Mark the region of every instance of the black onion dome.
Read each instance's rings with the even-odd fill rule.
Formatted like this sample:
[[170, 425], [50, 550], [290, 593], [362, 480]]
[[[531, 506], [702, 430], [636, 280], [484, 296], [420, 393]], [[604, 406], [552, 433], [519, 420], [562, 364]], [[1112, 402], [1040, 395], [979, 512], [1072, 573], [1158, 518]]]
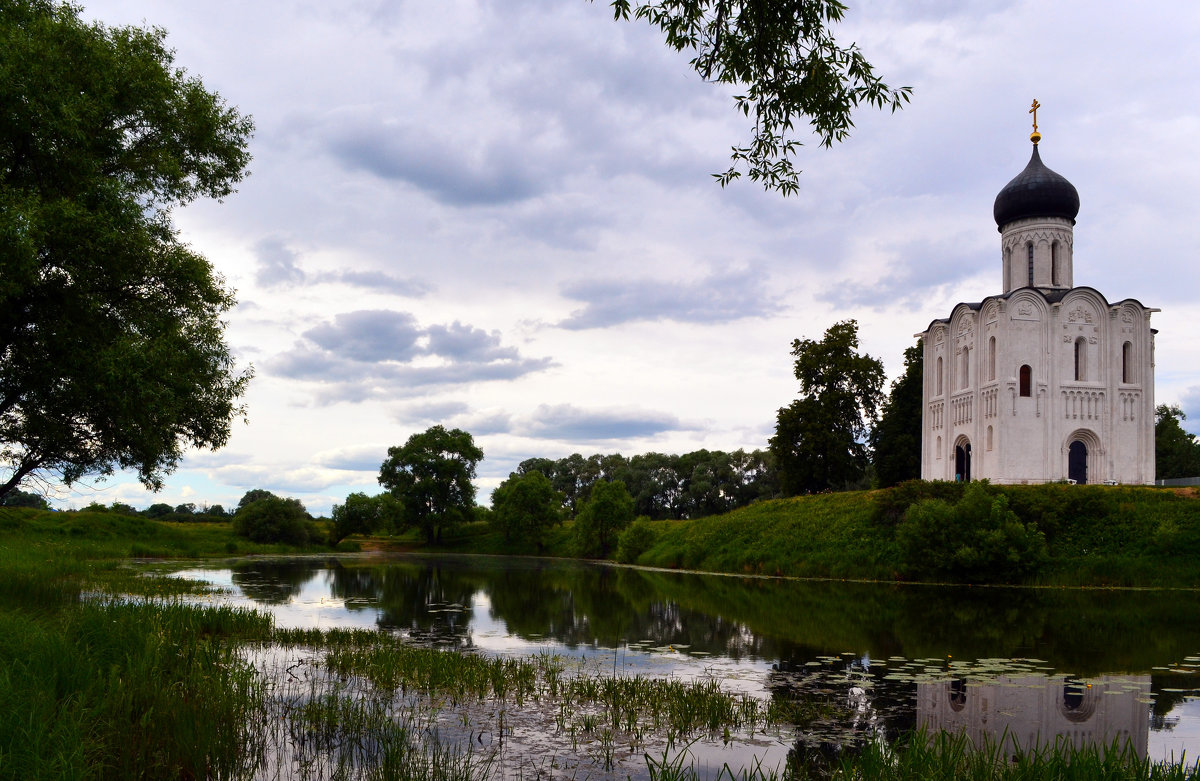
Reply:
[[1019, 219], [1034, 217], [1056, 217], [1068, 219], [1074, 223], [1080, 204], [1077, 190], [1067, 179], [1044, 166], [1040, 158], [1036, 143], [1031, 158], [1025, 169], [1005, 186], [996, 197], [994, 205], [994, 217], [998, 227], [1002, 229], [1007, 224]]

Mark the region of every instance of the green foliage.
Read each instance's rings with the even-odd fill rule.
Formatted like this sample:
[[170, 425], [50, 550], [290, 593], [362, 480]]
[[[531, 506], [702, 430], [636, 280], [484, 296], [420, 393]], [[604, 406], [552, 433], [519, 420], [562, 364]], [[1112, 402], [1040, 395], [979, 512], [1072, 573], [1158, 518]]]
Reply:
[[521, 541], [535, 544], [539, 550], [543, 548], [545, 534], [548, 529], [562, 520], [563, 495], [554, 490], [549, 478], [539, 471], [531, 471], [522, 475], [514, 473], [495, 490], [492, 496], [493, 509], [490, 518], [491, 524], [502, 533], [506, 542]]
[[474, 480], [477, 463], [483, 459], [483, 451], [476, 447], [470, 434], [459, 429], [446, 430], [442, 425], [435, 425], [424, 432], [412, 435], [404, 446], [388, 448], [388, 457], [381, 466], [379, 482], [402, 501], [404, 525], [421, 529], [428, 543], [441, 542], [444, 531], [471, 520], [475, 497]]
[[655, 528], [650, 520], [644, 516], [637, 518], [618, 535], [616, 557], [617, 561], [623, 563], [634, 563], [646, 551], [653, 545], [657, 537]]
[[578, 453], [556, 461], [542, 458], [527, 459], [518, 466], [517, 474], [543, 473], [563, 496], [563, 507], [568, 516], [575, 516], [596, 482], [618, 480], [625, 483], [635, 502], [635, 512], [653, 519], [693, 518], [722, 513], [757, 500], [776, 497], [779, 492], [778, 479], [771, 454], [760, 450], [748, 452], [740, 450], [729, 452], [701, 450], [679, 455], [650, 452], [627, 459], [619, 454], [595, 454], [586, 458]]
[[850, 488], [861, 482], [867, 474], [869, 459], [865, 443], [881, 403], [884, 374], [882, 363], [871, 356], [858, 354], [857, 321], [849, 320], [831, 325], [820, 342], [798, 339], [793, 342], [794, 374], [800, 382], [800, 398], [778, 411], [776, 433], [771, 439], [769, 447], [778, 469], [783, 495], [792, 495]]
[[790, 160], [802, 143], [795, 137], [795, 123], [804, 119], [826, 148], [846, 138], [852, 125], [851, 113], [860, 103], [895, 111], [909, 101], [910, 87], [894, 89], [882, 82], [856, 45], [842, 46], [833, 37], [832, 26], [842, 19], [846, 7], [836, 0], [776, 0], [772, 2], [744, 3], [731, 0], [659, 0], [655, 2], [611, 1], [616, 19], [641, 18], [664, 33], [668, 47], [694, 53], [691, 65], [705, 81], [734, 85], [736, 111], [754, 118], [754, 138], [745, 146], [733, 146], [729, 170], [714, 175], [723, 186], [741, 176], [743, 165], [750, 179], [786, 195], [798, 190], [798, 174]]
[[402, 521], [403, 513], [402, 502], [391, 494], [385, 493], [370, 497], [362, 493], [353, 493], [348, 496], [343, 504], [335, 504], [332, 509], [332, 528], [330, 534], [330, 544], [336, 546], [346, 537], [352, 534], [372, 534], [384, 531], [390, 533], [395, 531]]
[[911, 505], [927, 499], [939, 499], [951, 503], [959, 501], [962, 497], [966, 484], [960, 482], [942, 481], [925, 481], [917, 479], [905, 481], [887, 490], [875, 492], [872, 496], [873, 511], [872, 518], [878, 523], [893, 527], [900, 522]]
[[310, 531], [308, 525], [309, 516], [299, 499], [270, 496], [250, 503], [239, 509], [233, 520], [233, 529], [235, 533], [254, 542], [264, 543], [279, 542], [295, 545], [306, 545], [310, 540]]
[[257, 488], [248, 491], [243, 495], [239, 501], [237, 506], [234, 511], [235, 513], [253, 502], [266, 498], [276, 498], [275, 494], [265, 489]]
[[146, 486], [157, 490], [187, 447], [216, 448], [225, 445], [251, 372], [237, 372], [225, 339], [223, 317], [235, 300], [206, 259], [182, 242], [171, 221], [171, 209], [200, 197], [223, 198], [244, 175], [251, 123], [175, 65], [162, 30], [106, 26], [81, 20], [79, 7], [46, 0], [13, 0], [0, 6], [0, 244], [5, 250], [0, 292], [0, 496], [34, 474], [71, 483], [88, 474], [110, 475], [116, 469], [132, 469]]
[[1046, 539], [1035, 523], [1023, 523], [1009, 507], [1007, 496], [992, 494], [984, 482], [972, 482], [966, 488], [961, 499], [954, 505], [937, 498], [921, 500], [909, 508], [896, 531], [896, 539], [904, 558], [903, 570], [912, 577], [939, 578], [968, 582], [1018, 582], [1039, 570], [1047, 558]]
[[919, 339], [917, 344], [906, 349], [904, 355], [904, 372], [893, 384], [888, 398], [883, 406], [878, 424], [873, 428], [870, 438], [878, 487], [887, 487], [920, 477], [921, 461], [921, 433], [923, 394], [923, 343]]
[[634, 519], [634, 503], [624, 483], [617, 481], [596, 483], [593, 487], [591, 495], [576, 519], [574, 528], [577, 550], [580, 556], [606, 558], [615, 546], [618, 533]]
[[40, 495], [35, 493], [22, 491], [18, 489], [14, 489], [7, 493], [0, 495], [0, 507], [25, 507], [44, 510], [49, 508], [48, 502]]
[[156, 503], [151, 505], [145, 510], [143, 514], [151, 518], [159, 518], [172, 513], [173, 509], [169, 504], [163, 503]]
[[1181, 422], [1187, 417], [1179, 406], [1158, 405], [1156, 409], [1155, 442], [1156, 477], [1160, 479], [1168, 479], [1200, 477], [1200, 444], [1193, 435], [1183, 429]]

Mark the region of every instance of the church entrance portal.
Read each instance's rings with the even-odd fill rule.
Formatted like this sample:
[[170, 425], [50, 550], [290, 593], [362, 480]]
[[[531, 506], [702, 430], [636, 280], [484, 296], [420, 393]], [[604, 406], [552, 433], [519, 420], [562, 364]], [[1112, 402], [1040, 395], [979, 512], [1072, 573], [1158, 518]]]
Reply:
[[1087, 467], [1088, 455], [1087, 446], [1081, 441], [1077, 440], [1070, 443], [1068, 454], [1068, 478], [1078, 484], [1087, 484]]
[[971, 478], [971, 446], [969, 442], [965, 440], [961, 440], [959, 444], [955, 447], [955, 476], [956, 481], [968, 482]]

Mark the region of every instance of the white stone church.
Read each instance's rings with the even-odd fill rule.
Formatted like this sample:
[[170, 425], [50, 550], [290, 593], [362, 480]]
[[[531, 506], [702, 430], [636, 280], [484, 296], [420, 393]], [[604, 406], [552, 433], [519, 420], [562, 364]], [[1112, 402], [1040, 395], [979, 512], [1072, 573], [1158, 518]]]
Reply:
[[1131, 298], [1111, 303], [1096, 288], [1073, 286], [1073, 230], [1080, 200], [1073, 184], [1041, 163], [1035, 113], [1032, 156], [1026, 168], [998, 193], [993, 214], [1001, 236], [1002, 292], [977, 303], [958, 303], [947, 319], [934, 320], [923, 334], [924, 399], [922, 437], [922, 478], [928, 480], [988, 479], [996, 483], [1037, 483], [1070, 480], [1080, 483], [1152, 484], [1154, 480], [1154, 331], [1149, 324], [1152, 309]]

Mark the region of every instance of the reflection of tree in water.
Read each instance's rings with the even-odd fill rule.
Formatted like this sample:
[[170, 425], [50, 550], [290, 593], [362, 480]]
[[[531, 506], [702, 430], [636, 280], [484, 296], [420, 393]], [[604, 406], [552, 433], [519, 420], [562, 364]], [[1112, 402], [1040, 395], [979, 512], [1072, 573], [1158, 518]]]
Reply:
[[685, 609], [660, 594], [642, 571], [599, 566], [565, 567], [550, 562], [540, 566], [503, 569], [490, 573], [486, 588], [493, 618], [504, 621], [509, 632], [525, 638], [550, 637], [569, 647], [596, 644], [612, 646], [622, 641], [648, 641], [657, 645], [687, 646], [689, 650], [730, 656], [763, 655], [763, 639], [746, 630], [743, 625], [716, 615]]
[[247, 597], [257, 602], [267, 604], [282, 604], [300, 593], [304, 585], [315, 578], [325, 566], [324, 562], [307, 559], [283, 559], [250, 562], [234, 565], [231, 572], [231, 579], [234, 585], [238, 586]]
[[330, 568], [330, 587], [332, 595], [345, 600], [348, 609], [372, 608], [379, 611], [377, 622], [380, 628], [403, 631], [412, 637], [433, 642], [470, 645], [471, 604], [482, 582], [479, 576], [455, 565], [447, 565], [433, 560], [426, 562], [347, 567], [336, 564]]

